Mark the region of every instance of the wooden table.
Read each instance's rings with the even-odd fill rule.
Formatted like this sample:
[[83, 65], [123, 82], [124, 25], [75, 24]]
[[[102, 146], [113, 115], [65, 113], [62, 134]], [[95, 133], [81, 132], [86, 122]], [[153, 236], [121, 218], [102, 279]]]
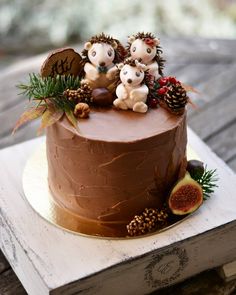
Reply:
[[[189, 126], [236, 172], [236, 96], [235, 92], [236, 85], [235, 81], [236, 71], [236, 41], [219, 40], [185, 39], [162, 38], [162, 44], [165, 49], [165, 55], [168, 61], [166, 67], [166, 75], [176, 75], [178, 79], [197, 88], [202, 93], [199, 95], [192, 95], [193, 101], [198, 105], [198, 109], [191, 109], [189, 112]], [[0, 72], [0, 147], [5, 147], [35, 137], [38, 121], [23, 128], [13, 138], [9, 134], [16, 119], [23, 110], [25, 103], [25, 99], [16, 95], [17, 91], [14, 85], [24, 80], [28, 72], [37, 72], [46, 55], [41, 55], [13, 65]], [[191, 287], [189, 293], [180, 293], [191, 285], [199, 290], [204, 287], [205, 294], [232, 294], [235, 287], [236, 283], [223, 284], [212, 271], [208, 274], [211, 279], [210, 282], [214, 282], [214, 293], [210, 293], [213, 285], [206, 291], [204, 278], [200, 276], [179, 286], [179, 293], [175, 290], [175, 294], [191, 294]], [[0, 294], [25, 294], [24, 290], [16, 278], [9, 265], [1, 253], [0, 256]], [[172, 294], [170, 290], [163, 291], [163, 294]]]

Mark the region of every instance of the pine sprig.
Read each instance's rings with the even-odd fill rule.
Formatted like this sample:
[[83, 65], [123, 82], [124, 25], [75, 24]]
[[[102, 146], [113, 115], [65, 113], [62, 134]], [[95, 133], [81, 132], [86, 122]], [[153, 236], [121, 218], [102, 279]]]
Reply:
[[30, 101], [33, 100], [38, 102], [39, 104], [44, 103], [47, 105], [52, 104], [57, 108], [61, 109], [65, 111], [69, 110], [73, 110], [75, 105], [73, 102], [68, 100], [69, 99], [64, 98], [63, 93], [65, 89], [71, 89], [71, 90], [79, 88], [80, 84], [79, 78], [71, 75], [63, 76], [59, 75], [55, 77], [46, 77], [44, 78], [37, 74], [29, 74], [29, 84], [19, 84], [17, 87], [23, 91], [19, 94], [22, 94], [28, 97]]
[[77, 102], [76, 100], [69, 100], [65, 95], [65, 90], [77, 90], [80, 86], [80, 81], [79, 77], [71, 76], [73, 75], [50, 77], [42, 77], [38, 74], [33, 73], [29, 75], [29, 84], [20, 84], [16, 86], [23, 91], [19, 94], [22, 94], [29, 98], [29, 104], [28, 108], [21, 116], [17, 122], [13, 131], [14, 132], [21, 126], [32, 120], [39, 118], [41, 116], [42, 120], [41, 121], [40, 131], [44, 128], [53, 124], [56, 122], [65, 114], [71, 124], [77, 129], [77, 121], [74, 115], [74, 109]]
[[201, 186], [203, 190], [203, 194], [204, 200], [208, 199], [214, 191], [216, 187], [218, 187], [219, 186], [215, 183], [218, 181], [218, 178], [216, 174], [216, 169], [212, 170], [207, 170], [207, 166], [205, 166], [204, 172], [200, 177], [198, 174], [192, 175], [192, 178], [198, 182]]

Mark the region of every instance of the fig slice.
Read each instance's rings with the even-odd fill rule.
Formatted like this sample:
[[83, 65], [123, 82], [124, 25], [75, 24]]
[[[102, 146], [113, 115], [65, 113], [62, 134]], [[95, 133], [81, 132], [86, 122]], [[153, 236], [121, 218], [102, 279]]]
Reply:
[[194, 180], [193, 180], [188, 172], [186, 172], [185, 177], [180, 180], [177, 183], [172, 190], [170, 195], [168, 199], [168, 205], [172, 213], [176, 215], [185, 215], [193, 212], [197, 210], [203, 202], [203, 191], [201, 186]]

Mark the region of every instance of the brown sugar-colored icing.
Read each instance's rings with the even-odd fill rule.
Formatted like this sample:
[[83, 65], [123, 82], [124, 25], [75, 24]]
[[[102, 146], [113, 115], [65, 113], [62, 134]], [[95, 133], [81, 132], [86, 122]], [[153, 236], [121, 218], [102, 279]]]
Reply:
[[170, 113], [163, 108], [151, 109], [145, 114], [136, 113], [132, 111], [120, 111], [102, 108], [91, 110], [89, 119], [79, 119], [77, 131], [65, 118], [47, 128], [47, 150], [49, 187], [57, 204], [75, 214], [88, 223], [95, 224], [100, 229], [98, 233], [94, 233], [91, 225], [91, 232], [95, 234], [104, 235], [101, 225], [110, 230], [114, 236], [118, 235], [118, 227], [125, 232], [125, 227], [136, 214], [140, 214], [146, 207], [160, 207], [171, 188], [185, 168], [186, 160], [185, 156], [187, 139], [186, 128], [186, 115], [177, 116]]

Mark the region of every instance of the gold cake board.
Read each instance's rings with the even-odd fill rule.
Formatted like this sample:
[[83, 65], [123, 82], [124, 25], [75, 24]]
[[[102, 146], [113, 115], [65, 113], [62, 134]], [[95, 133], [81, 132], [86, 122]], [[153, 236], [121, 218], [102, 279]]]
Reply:
[[[47, 176], [48, 172], [46, 152], [46, 143], [44, 143], [31, 155], [25, 167], [23, 175], [23, 187], [26, 199], [34, 210], [44, 219], [52, 224], [75, 234], [99, 238], [112, 238], [116, 239], [129, 238], [137, 238], [137, 237], [129, 237], [122, 233], [120, 237], [114, 237], [113, 231], [108, 227], [103, 224], [98, 224], [94, 222], [82, 219], [76, 215], [57, 205], [54, 201], [48, 186]], [[142, 236], [137, 236], [139, 238], [144, 236], [156, 234], [167, 230], [185, 220], [189, 215], [182, 218], [178, 218], [171, 224], [164, 228]], [[193, 159], [197, 159], [199, 158], [191, 147], [187, 145], [187, 156], [188, 160]], [[99, 231], [103, 232], [103, 236], [99, 235]], [[91, 226], [94, 230], [94, 233], [91, 233]]]

